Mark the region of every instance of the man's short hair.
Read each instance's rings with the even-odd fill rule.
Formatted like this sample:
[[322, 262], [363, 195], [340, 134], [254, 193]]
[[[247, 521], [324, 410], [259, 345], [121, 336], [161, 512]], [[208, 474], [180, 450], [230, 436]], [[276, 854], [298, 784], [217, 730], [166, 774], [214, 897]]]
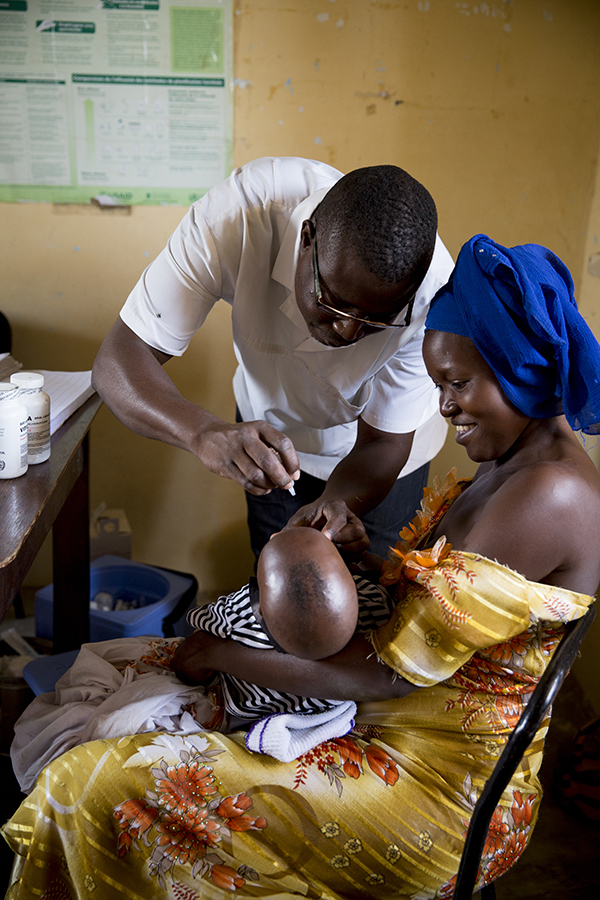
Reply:
[[314, 212], [312, 218], [318, 228], [319, 248], [326, 252], [335, 252], [342, 247], [353, 249], [369, 271], [385, 283], [398, 283], [418, 269], [427, 269], [433, 255], [437, 230], [437, 212], [434, 200], [425, 187], [401, 168], [390, 164], [356, 169], [344, 176], [330, 189]]

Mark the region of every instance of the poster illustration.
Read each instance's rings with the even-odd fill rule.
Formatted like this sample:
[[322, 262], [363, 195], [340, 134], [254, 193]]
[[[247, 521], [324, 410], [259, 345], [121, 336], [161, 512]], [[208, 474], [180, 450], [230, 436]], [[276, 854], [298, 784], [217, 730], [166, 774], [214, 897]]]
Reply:
[[232, 121], [232, 0], [0, 0], [0, 201], [99, 202], [106, 204], [190, 204], [231, 171]]

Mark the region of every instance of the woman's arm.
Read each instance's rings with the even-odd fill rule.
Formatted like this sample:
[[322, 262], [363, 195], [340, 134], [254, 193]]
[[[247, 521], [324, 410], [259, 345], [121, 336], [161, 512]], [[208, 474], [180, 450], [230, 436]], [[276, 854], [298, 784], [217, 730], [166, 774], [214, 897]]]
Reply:
[[403, 697], [418, 688], [394, 673], [388, 666], [379, 662], [371, 644], [363, 635], [355, 635], [342, 651], [324, 660], [307, 660], [269, 650], [260, 650], [248, 647], [236, 641], [221, 639], [200, 630], [184, 640], [178, 649], [172, 663], [172, 668], [181, 680], [190, 684], [201, 684], [215, 671], [221, 671], [261, 686], [302, 696], [309, 696], [335, 700], [377, 701]]

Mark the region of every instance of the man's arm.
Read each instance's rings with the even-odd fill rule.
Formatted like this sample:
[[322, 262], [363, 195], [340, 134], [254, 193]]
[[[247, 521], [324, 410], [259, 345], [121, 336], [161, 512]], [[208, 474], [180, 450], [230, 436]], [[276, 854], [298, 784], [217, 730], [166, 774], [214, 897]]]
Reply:
[[308, 525], [319, 528], [337, 543], [343, 544], [345, 550], [355, 553], [365, 548], [364, 528], [358, 519], [376, 506], [386, 497], [408, 459], [415, 433], [399, 434], [384, 432], [374, 428], [359, 417], [356, 443], [350, 453], [336, 467], [328, 480], [323, 494], [313, 503], [302, 507], [289, 521], [288, 526]]
[[356, 635], [338, 654], [322, 660], [308, 660], [268, 650], [258, 650], [232, 640], [225, 640], [200, 630], [184, 640], [173, 657], [172, 668], [181, 680], [189, 684], [201, 684], [214, 670], [224, 672], [263, 687], [296, 694], [334, 700], [377, 701], [403, 697], [418, 688], [394, 673], [388, 666], [378, 661], [372, 646], [363, 635]]
[[171, 357], [147, 344], [118, 318], [104, 341], [94, 363], [92, 377], [93, 385], [108, 407], [125, 425], [143, 436], [162, 441], [194, 453], [211, 472], [235, 481], [252, 494], [263, 495], [276, 486], [286, 488], [292, 484], [292, 478], [299, 470], [298, 460], [292, 442], [279, 431], [264, 421], [234, 424], [227, 423], [183, 397], [162, 366]]

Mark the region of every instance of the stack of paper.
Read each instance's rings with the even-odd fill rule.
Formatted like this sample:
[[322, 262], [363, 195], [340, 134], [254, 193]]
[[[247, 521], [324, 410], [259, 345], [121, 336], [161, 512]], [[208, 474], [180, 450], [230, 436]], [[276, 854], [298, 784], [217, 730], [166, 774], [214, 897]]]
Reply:
[[52, 434], [62, 425], [67, 418], [75, 412], [94, 392], [91, 382], [91, 370], [85, 371], [62, 372], [42, 370], [40, 368], [39, 372], [44, 375], [44, 390], [50, 395], [50, 430]]
[[[50, 430], [52, 435], [63, 424], [66, 419], [94, 393], [91, 383], [91, 371], [53, 371], [38, 369], [28, 369], [28, 371], [38, 372], [44, 376], [44, 390], [50, 397]], [[23, 369], [23, 365], [12, 358], [9, 354], [0, 354], [0, 381], [10, 381], [10, 375]]]

